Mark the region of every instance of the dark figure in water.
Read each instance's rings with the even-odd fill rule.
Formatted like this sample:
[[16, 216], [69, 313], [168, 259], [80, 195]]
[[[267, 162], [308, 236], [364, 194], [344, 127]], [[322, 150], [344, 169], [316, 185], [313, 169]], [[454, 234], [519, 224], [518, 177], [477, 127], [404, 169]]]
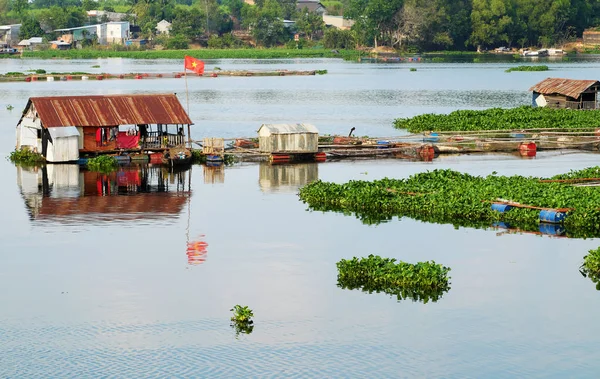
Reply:
[[354, 132], [355, 128], [356, 127], [352, 127], [348, 136], [349, 137], [351, 137], [353, 132]]

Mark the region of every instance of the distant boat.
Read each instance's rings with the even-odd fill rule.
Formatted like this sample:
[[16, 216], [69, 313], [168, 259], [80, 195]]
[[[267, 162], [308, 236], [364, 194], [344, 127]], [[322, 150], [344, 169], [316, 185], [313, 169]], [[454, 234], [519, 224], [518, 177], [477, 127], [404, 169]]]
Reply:
[[522, 56], [527, 57], [544, 57], [549, 55], [549, 53], [547, 49], [539, 49], [541, 50], [534, 51], [528, 50], [524, 50], [521, 54]]
[[17, 49], [10, 47], [10, 45], [5, 44], [1, 44], [0, 47], [0, 54], [17, 54], [21, 53]]

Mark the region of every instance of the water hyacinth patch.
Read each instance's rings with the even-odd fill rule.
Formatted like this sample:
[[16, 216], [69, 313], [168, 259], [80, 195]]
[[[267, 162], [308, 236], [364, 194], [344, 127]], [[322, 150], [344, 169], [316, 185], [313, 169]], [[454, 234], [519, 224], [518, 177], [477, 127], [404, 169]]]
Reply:
[[510, 68], [504, 71], [508, 73], [516, 71], [548, 71], [549, 67], [545, 65], [536, 65], [532, 66], [528, 65], [521, 65], [523, 66], [518, 66]]
[[87, 162], [87, 168], [91, 171], [95, 171], [105, 173], [109, 173], [118, 169], [118, 162], [116, 158], [112, 156], [107, 155], [103, 155], [94, 158], [90, 158]]
[[586, 256], [584, 256], [584, 260], [582, 265], [580, 268], [580, 272], [585, 276], [589, 278], [592, 282], [596, 284], [596, 289], [600, 291], [600, 247], [594, 250], [590, 250]]
[[254, 327], [252, 317], [254, 317], [253, 311], [247, 306], [236, 305], [231, 309], [229, 310], [233, 312], [230, 326], [235, 329], [236, 337], [240, 334], [251, 334]]
[[576, 128], [589, 128], [598, 125], [598, 120], [600, 116], [600, 111], [595, 110], [583, 111], [572, 109], [555, 109], [544, 107], [521, 106], [516, 108], [507, 109], [499, 108], [494, 108], [482, 110], [459, 110], [446, 114], [424, 114], [408, 118], [399, 118], [394, 121], [394, 128], [405, 129], [412, 133], [418, 133], [428, 131], [469, 131], [492, 130], [520, 130], [558, 128], [566, 130]]
[[345, 289], [359, 289], [369, 293], [382, 292], [396, 297], [398, 301], [405, 299], [426, 303], [430, 301], [436, 302], [450, 289], [448, 273], [451, 269], [435, 262], [420, 262], [416, 264], [412, 264], [378, 256], [370, 255], [365, 258], [353, 258], [349, 260], [343, 259], [336, 264], [338, 271], [338, 287]]
[[[470, 175], [450, 170], [435, 170], [414, 175], [406, 179], [384, 179], [373, 181], [359, 181], [355, 180], [342, 184], [315, 181], [300, 189], [299, 194], [301, 200], [308, 204], [310, 210], [340, 212], [354, 215], [367, 224], [375, 224], [389, 220], [395, 217], [409, 217], [428, 222], [447, 223], [459, 226], [482, 228], [490, 227], [494, 222], [505, 222], [524, 231], [538, 232], [540, 209], [522, 208], [514, 208], [507, 212], [501, 213], [491, 209], [491, 203], [502, 199], [528, 206], [553, 209], [569, 208], [564, 224], [567, 236], [576, 238], [595, 237], [600, 236], [600, 187], [575, 187], [569, 183], [549, 181], [545, 183], [541, 178], [517, 176], [510, 177], [491, 175], [484, 177]], [[595, 175], [595, 169], [587, 169], [591, 174]], [[570, 175], [584, 175], [577, 172]]]

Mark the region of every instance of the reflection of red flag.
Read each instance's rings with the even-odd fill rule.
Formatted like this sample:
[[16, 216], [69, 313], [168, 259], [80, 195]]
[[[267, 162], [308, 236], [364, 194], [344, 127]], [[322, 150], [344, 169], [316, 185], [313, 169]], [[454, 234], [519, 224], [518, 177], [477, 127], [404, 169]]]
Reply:
[[198, 59], [189, 56], [185, 56], [184, 61], [184, 67], [186, 70], [190, 70], [198, 74], [203, 74], [204, 72], [204, 62]]
[[207, 250], [208, 244], [203, 241], [193, 241], [187, 243], [187, 249], [186, 254], [188, 258], [188, 264], [193, 265], [198, 265], [204, 263], [207, 257]]

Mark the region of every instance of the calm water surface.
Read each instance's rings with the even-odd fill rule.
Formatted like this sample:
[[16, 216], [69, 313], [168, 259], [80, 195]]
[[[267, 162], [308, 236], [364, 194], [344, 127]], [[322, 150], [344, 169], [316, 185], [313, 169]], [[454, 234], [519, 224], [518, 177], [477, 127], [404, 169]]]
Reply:
[[[308, 212], [296, 196], [297, 188], [315, 179], [342, 182], [352, 179], [402, 178], [428, 169], [447, 168], [483, 175], [491, 173], [547, 176], [598, 164], [598, 155], [566, 152], [541, 154], [533, 160], [507, 155], [441, 157], [430, 163], [384, 160], [277, 166], [244, 163], [230, 168], [194, 166], [191, 170], [173, 174], [156, 167], [131, 168], [107, 177], [79, 170], [76, 166], [58, 165], [42, 170], [22, 170], [0, 159], [2, 219], [0, 227], [0, 377], [387, 377], [597, 377], [600, 293], [577, 271], [587, 250], [598, 247], [599, 240], [575, 240], [489, 230], [462, 229], [404, 219], [368, 227], [355, 218], [333, 213]], [[262, 122], [312, 122], [324, 133], [344, 133], [354, 125], [359, 135], [401, 135], [390, 126], [395, 117], [457, 109], [527, 104], [529, 86], [548, 76], [594, 78], [600, 64], [593, 61], [555, 64], [551, 73], [503, 73], [508, 64], [419, 64], [417, 72], [408, 72], [408, 65], [356, 64], [333, 60], [281, 60], [268, 63], [251, 61], [207, 61], [222, 68], [273, 68], [328, 69], [327, 76], [303, 77], [190, 79], [190, 114], [196, 125], [193, 136], [253, 136]], [[437, 303], [398, 302], [383, 294], [368, 294], [336, 288], [336, 261], [372, 253], [412, 262], [434, 260], [451, 267], [452, 289]], [[0, 99], [0, 155], [5, 156], [14, 148], [14, 128], [29, 96], [176, 91], [185, 105], [185, 82], [175, 79], [132, 81], [25, 83], [2, 84]], [[71, 61], [0, 60], [0, 71], [21, 71], [32, 67], [80, 72], [97, 63], [108, 72], [153, 71], [179, 71], [178, 62], [117, 60]], [[255, 312], [256, 325], [252, 334], [237, 338], [229, 326], [230, 308], [236, 304], [249, 305]], [[188, 243], [203, 246], [189, 254]]]

